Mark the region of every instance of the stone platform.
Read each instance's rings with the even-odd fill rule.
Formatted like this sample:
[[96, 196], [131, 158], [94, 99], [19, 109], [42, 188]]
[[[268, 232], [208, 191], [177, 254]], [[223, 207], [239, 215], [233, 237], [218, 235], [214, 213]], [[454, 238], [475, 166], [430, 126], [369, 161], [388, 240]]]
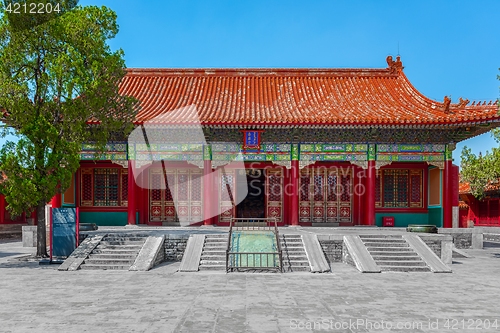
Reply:
[[[23, 248], [21, 242], [0, 242], [0, 275], [2, 279], [2, 304], [9, 304], [0, 311], [1, 332], [81, 332], [94, 331], [111, 332], [351, 332], [478, 332], [496, 332], [492, 325], [500, 325], [497, 302], [498, 280], [500, 273], [500, 247], [462, 250], [474, 258], [453, 259], [453, 274], [403, 273], [361, 274], [351, 266], [336, 262], [331, 273], [319, 274], [302, 273], [290, 274], [254, 274], [250, 273], [228, 274], [224, 272], [208, 271], [195, 273], [177, 273], [180, 263], [164, 263], [147, 272], [113, 271], [95, 271], [59, 272], [56, 265], [39, 266], [37, 262], [18, 261], [14, 258], [32, 253], [34, 248]], [[450, 324], [474, 321], [474, 330], [462, 329], [452, 330]]]

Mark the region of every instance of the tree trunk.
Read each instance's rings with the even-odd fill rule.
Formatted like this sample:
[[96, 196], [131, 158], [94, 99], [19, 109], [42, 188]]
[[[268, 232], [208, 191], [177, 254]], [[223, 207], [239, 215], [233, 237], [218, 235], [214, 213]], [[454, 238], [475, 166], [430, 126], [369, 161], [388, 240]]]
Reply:
[[46, 203], [43, 201], [39, 202], [36, 210], [37, 212], [37, 257], [46, 258], [48, 257], [47, 251], [46, 236], [46, 228], [45, 213], [45, 209]]

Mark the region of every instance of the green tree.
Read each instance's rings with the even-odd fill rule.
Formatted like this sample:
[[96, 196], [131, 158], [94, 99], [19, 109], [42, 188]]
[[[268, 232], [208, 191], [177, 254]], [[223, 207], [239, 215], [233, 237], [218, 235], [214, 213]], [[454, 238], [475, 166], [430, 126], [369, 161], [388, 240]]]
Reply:
[[73, 7], [72, 1], [59, 1], [61, 12], [46, 19], [34, 19], [34, 15], [6, 13], [7, 6], [0, 8], [0, 106], [5, 124], [19, 136], [18, 142], [7, 142], [0, 151], [0, 168], [4, 179], [0, 186], [0, 190], [5, 196], [10, 212], [16, 215], [37, 210], [38, 232], [37, 256], [47, 257], [45, 234], [45, 204], [58, 192], [63, 192], [69, 187], [72, 176], [79, 166], [79, 155], [83, 142], [93, 142], [102, 154], [105, 150], [105, 144], [117, 134], [126, 135], [132, 128], [132, 122], [137, 111], [136, 99], [118, 94], [118, 85], [125, 73], [125, 66], [122, 50], [112, 51], [106, 41], [118, 33], [115, 12], [105, 7], [85, 6]]
[[[461, 164], [460, 181], [469, 183], [471, 190], [471, 194], [480, 200], [484, 197], [486, 188], [490, 184], [496, 184], [500, 178], [500, 148], [492, 148], [491, 152], [487, 151], [484, 155], [480, 153], [478, 156], [472, 153], [471, 149], [465, 146], [461, 153]], [[496, 142], [500, 143], [500, 129], [495, 129], [491, 131], [491, 135], [494, 136]]]

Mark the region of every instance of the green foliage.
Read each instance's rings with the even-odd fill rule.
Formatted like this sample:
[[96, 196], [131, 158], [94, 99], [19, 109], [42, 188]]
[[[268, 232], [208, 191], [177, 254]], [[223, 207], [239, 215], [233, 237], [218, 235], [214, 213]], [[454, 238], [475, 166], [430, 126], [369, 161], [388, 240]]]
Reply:
[[[464, 147], [461, 154], [461, 181], [470, 183], [471, 192], [476, 198], [481, 199], [484, 197], [487, 186], [491, 184], [497, 184], [500, 178], [500, 148], [493, 148], [491, 153], [487, 151], [484, 155], [480, 154], [477, 156], [473, 154], [470, 148]], [[500, 129], [497, 128], [491, 131], [492, 136], [494, 136], [495, 140], [500, 143]]]
[[[122, 49], [112, 52], [106, 41], [114, 37], [118, 31], [115, 12], [105, 7], [88, 6], [82, 7], [78, 6], [50, 20], [25, 29], [18, 29], [11, 24], [12, 15], [6, 15], [0, 7], [0, 109], [5, 123], [15, 131], [21, 138], [17, 143], [9, 142], [0, 151], [0, 168], [6, 178], [0, 185], [0, 191], [6, 195], [6, 200], [12, 213], [19, 214], [24, 211], [28, 212], [50, 200], [57, 191], [64, 191], [69, 185], [72, 176], [79, 166], [79, 153], [83, 142], [94, 142], [102, 153], [113, 132], [127, 134], [132, 128], [132, 122], [136, 113], [136, 102], [133, 98], [118, 95], [118, 83], [125, 74]], [[65, 1], [68, 6], [73, 1]]]

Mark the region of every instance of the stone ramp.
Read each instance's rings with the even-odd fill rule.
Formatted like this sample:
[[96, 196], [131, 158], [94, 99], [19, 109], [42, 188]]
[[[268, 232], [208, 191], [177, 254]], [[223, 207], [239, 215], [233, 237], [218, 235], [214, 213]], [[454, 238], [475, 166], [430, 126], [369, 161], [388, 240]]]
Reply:
[[343, 261], [347, 263], [356, 267], [360, 272], [367, 273], [380, 273], [381, 270], [374, 260], [372, 256], [361, 239], [358, 235], [347, 235], [343, 237], [344, 246], [343, 252]]
[[302, 235], [302, 239], [304, 246], [305, 251], [310, 267], [310, 271], [313, 273], [321, 273], [331, 271], [328, 263], [323, 252], [323, 250], [318, 240], [317, 235], [313, 234]]
[[416, 235], [402, 235], [403, 239], [405, 239], [410, 246], [419, 255], [421, 259], [425, 262], [432, 272], [437, 273], [451, 273], [452, 271], [447, 265], [443, 263], [439, 257], [425, 244], [421, 238]]
[[160, 236], [149, 236], [146, 240], [144, 244], [138, 254], [133, 265], [128, 269], [131, 271], [147, 271], [154, 267], [158, 263], [163, 261], [165, 256], [165, 251], [164, 247], [165, 237], [164, 235]]
[[58, 270], [63, 271], [73, 271], [77, 270], [84, 261], [101, 241], [105, 235], [93, 235], [95, 236], [90, 236], [83, 240], [81, 244], [73, 252], [58, 268]]
[[180, 265], [179, 272], [194, 272], [198, 271], [203, 250], [205, 241], [205, 235], [194, 234], [190, 236], [187, 242], [186, 248]]

